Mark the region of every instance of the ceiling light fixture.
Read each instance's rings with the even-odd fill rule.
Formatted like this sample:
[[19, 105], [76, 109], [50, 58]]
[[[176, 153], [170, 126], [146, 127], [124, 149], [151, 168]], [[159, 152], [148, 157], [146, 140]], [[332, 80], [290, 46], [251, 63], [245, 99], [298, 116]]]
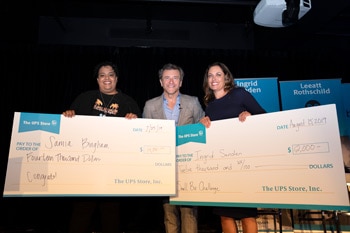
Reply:
[[285, 27], [290, 26], [294, 24], [308, 12], [311, 8], [311, 0], [261, 0], [256, 7], [254, 13], [254, 23], [261, 26], [270, 27]]

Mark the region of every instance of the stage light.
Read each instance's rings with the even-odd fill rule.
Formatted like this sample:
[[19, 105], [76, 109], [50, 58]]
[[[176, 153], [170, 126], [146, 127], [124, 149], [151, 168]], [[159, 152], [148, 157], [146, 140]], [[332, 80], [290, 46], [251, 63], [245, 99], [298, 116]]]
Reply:
[[261, 0], [256, 7], [254, 13], [254, 23], [261, 26], [270, 27], [286, 27], [294, 24], [308, 12], [311, 8], [311, 0]]

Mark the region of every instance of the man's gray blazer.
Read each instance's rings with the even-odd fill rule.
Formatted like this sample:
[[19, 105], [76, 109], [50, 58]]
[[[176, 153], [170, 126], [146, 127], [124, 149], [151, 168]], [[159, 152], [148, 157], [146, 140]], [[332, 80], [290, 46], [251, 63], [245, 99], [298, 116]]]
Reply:
[[[178, 125], [192, 124], [200, 122], [199, 121], [205, 114], [199, 102], [197, 97], [183, 94], [180, 94], [180, 112], [179, 114]], [[154, 98], [146, 101], [143, 111], [143, 118], [162, 119], [166, 119], [166, 116], [164, 112], [163, 105], [163, 95]]]

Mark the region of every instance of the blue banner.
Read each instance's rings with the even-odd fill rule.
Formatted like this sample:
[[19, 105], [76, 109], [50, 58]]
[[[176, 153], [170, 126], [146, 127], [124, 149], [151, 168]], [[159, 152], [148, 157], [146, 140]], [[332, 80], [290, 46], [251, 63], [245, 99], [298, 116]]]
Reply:
[[343, 135], [344, 123], [344, 111], [342, 95], [341, 88], [341, 78], [335, 79], [308, 80], [284, 81], [280, 81], [280, 92], [281, 96], [282, 110], [287, 110], [308, 107], [330, 104], [336, 104], [338, 121], [340, 131], [340, 135]]
[[273, 112], [280, 111], [280, 105], [279, 100], [278, 87], [277, 78], [275, 77], [266, 77], [264, 78], [239, 78], [235, 79], [235, 84], [238, 86], [244, 87], [248, 92], [250, 92], [263, 108], [268, 112]]
[[342, 89], [342, 96], [344, 108], [344, 129], [342, 130], [344, 134], [345, 135], [350, 136], [350, 83], [344, 83], [341, 85]]

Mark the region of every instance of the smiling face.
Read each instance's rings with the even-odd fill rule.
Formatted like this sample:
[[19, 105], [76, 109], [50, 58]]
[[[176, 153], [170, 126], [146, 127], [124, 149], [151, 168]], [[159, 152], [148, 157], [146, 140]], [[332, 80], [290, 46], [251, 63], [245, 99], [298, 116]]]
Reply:
[[221, 67], [216, 65], [217, 66], [212, 66], [208, 71], [208, 85], [211, 90], [213, 90], [214, 93], [224, 92], [225, 82], [225, 75]]
[[97, 82], [99, 86], [99, 89], [102, 93], [112, 95], [110, 94], [115, 94], [117, 93], [116, 88], [118, 77], [117, 77], [115, 72], [111, 66], [102, 66], [99, 70], [98, 75]]
[[164, 70], [162, 77], [160, 80], [160, 83], [164, 90], [164, 93], [168, 95], [173, 95], [179, 92], [179, 90], [182, 84], [182, 82], [179, 70], [171, 69], [169, 70]]

